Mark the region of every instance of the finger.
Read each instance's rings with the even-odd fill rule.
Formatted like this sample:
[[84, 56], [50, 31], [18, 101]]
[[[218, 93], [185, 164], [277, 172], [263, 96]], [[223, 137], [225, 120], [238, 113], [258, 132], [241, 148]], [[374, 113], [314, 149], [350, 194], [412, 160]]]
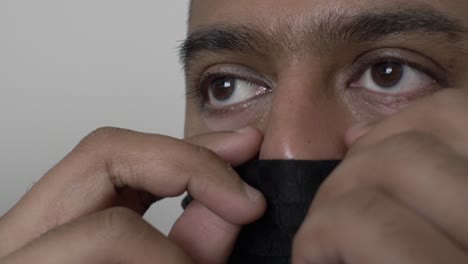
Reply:
[[[225, 263], [230, 255], [237, 237], [241, 228], [241, 225], [230, 223], [218, 216], [195, 199], [186, 209], [174, 225], [169, 235], [170, 239], [175, 242], [194, 260], [198, 263]], [[240, 156], [230, 150], [233, 148], [228, 145], [221, 145], [211, 146], [210, 144], [209, 148], [215, 150], [216, 153], [222, 153], [222, 155], [232, 161], [232, 165], [236, 166], [246, 162], [253, 157], [245, 156]], [[250, 127], [240, 132], [243, 133], [249, 133], [254, 136], [255, 134], [248, 130], [256, 130]], [[256, 155], [258, 148], [251, 145], [247, 147], [252, 148], [251, 154]], [[264, 207], [259, 210], [258, 218], [263, 214], [266, 207]], [[195, 144], [199, 144], [199, 142], [191, 141]], [[258, 219], [252, 219], [253, 221]]]
[[[230, 165], [234, 167], [246, 162], [255, 157], [258, 152], [262, 138], [262, 133], [254, 127], [249, 126], [239, 130], [235, 133], [229, 132], [217, 132], [206, 134], [202, 136], [196, 136], [185, 139], [185, 141], [194, 145], [202, 147], [214, 152]], [[122, 206], [130, 208], [139, 213], [142, 214], [148, 209], [151, 204], [158, 200], [158, 197], [150, 197], [150, 195], [146, 193], [136, 193], [129, 190], [123, 190], [120, 194], [116, 203], [117, 206]], [[226, 135], [229, 135], [230, 140], [226, 139]], [[238, 155], [242, 153], [245, 155]]]
[[[262, 135], [260, 131], [253, 127], [250, 126], [237, 131], [236, 133], [226, 132], [222, 133], [218, 132], [188, 138], [185, 141], [195, 145], [203, 147], [212, 151], [218, 155], [232, 166], [237, 166], [253, 158], [257, 153], [260, 146]], [[130, 189], [126, 189], [121, 191], [115, 205], [130, 208], [139, 213], [142, 214], [159, 198], [150, 194], [141, 192], [137, 193]], [[226, 133], [231, 137], [238, 137], [238, 139], [226, 140]], [[240, 151], [244, 152], [244, 155], [239, 155]]]
[[199, 202], [193, 201], [185, 210], [181, 217], [177, 221], [169, 234], [169, 238], [182, 248], [196, 263], [217, 264], [227, 263], [228, 258], [232, 251], [236, 239], [242, 226], [227, 222], [209, 210]]
[[310, 212], [315, 210], [330, 201], [336, 199], [341, 195], [360, 186], [371, 186], [382, 190], [424, 217], [447, 236], [463, 245], [468, 245], [468, 230], [465, 225], [468, 218], [468, 211], [463, 209], [468, 201], [468, 176], [468, 163], [465, 158], [432, 136], [424, 133], [412, 132], [389, 138], [374, 146], [350, 156], [336, 169], [318, 192]]
[[92, 264], [105, 263], [169, 263], [182, 264], [193, 263], [185, 253], [142, 219], [139, 215], [127, 209], [119, 208], [113, 208], [75, 221], [55, 229], [31, 242], [30, 244], [1, 260], [3, 264], [25, 263], [48, 264], [61, 263], [88, 263]]
[[376, 123], [362, 122], [360, 122], [348, 129], [345, 135], [345, 141], [346, 145], [348, 148], [352, 146], [355, 142], [368, 133], [372, 126], [376, 125]]
[[468, 157], [468, 135], [466, 132], [468, 129], [468, 123], [466, 120], [468, 93], [462, 89], [446, 89], [442, 91], [416, 102], [411, 106], [384, 120], [377, 123], [365, 124], [359, 124], [347, 131], [346, 139], [351, 147], [350, 154], [366, 147], [374, 144], [388, 137], [411, 131], [422, 131], [434, 135], [448, 144], [455, 150]]
[[392, 264], [396, 263], [405, 264], [422, 263], [426, 264], [435, 263], [467, 263], [468, 259], [465, 253], [425, 221], [412, 211], [376, 189], [364, 189], [360, 188], [347, 193], [336, 200], [330, 201], [327, 205], [313, 212], [304, 222], [294, 240], [292, 263], [297, 264], [314, 263], [329, 264], [333, 263], [362, 264]]
[[[218, 132], [207, 134], [203, 136], [197, 136], [185, 139], [188, 142], [195, 145], [201, 146], [214, 152], [234, 167], [242, 164], [256, 157], [257, 156], [263, 139], [263, 135], [259, 130], [251, 126], [239, 130], [234, 133], [230, 132]], [[231, 139], [226, 141], [226, 133]]]
[[224, 154], [243, 156], [247, 159], [252, 158], [261, 141], [261, 134], [253, 129], [243, 133], [231, 132], [203, 135], [187, 140], [191, 142], [196, 142], [199, 146], [164, 136], [139, 133], [121, 129], [105, 128], [95, 132], [83, 140], [75, 149], [36, 184], [32, 189], [0, 222], [0, 240], [9, 242], [0, 251], [0, 256], [57, 226], [81, 216], [90, 214], [114, 205], [121, 191], [127, 188], [149, 193], [158, 197], [170, 197], [179, 195], [188, 190], [193, 197], [201, 202], [212, 211], [227, 221], [238, 224], [248, 222], [258, 217], [265, 205], [263, 198], [260, 193], [243, 182], [227, 163], [232, 162], [203, 147], [204, 143], [212, 147], [224, 144], [231, 146], [232, 150], [221, 147]]

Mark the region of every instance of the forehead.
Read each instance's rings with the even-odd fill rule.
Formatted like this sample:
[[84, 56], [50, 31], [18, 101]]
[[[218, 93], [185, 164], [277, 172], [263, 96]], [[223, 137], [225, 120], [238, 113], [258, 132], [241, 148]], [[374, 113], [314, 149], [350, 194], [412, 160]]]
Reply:
[[298, 24], [305, 20], [319, 19], [330, 14], [339, 14], [350, 15], [367, 10], [378, 10], [381, 8], [407, 8], [430, 7], [455, 19], [467, 22], [468, 4], [467, 0], [234, 0], [192, 0], [192, 4], [191, 17], [189, 23], [189, 32], [208, 25], [223, 23], [232, 23], [251, 24], [270, 29], [284, 25], [286, 21], [290, 25]]

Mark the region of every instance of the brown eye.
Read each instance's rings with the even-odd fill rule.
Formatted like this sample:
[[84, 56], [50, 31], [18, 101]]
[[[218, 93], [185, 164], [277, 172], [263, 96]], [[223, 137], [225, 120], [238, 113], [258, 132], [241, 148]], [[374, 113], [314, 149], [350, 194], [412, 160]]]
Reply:
[[383, 94], [398, 95], [426, 90], [431, 88], [434, 86], [435, 80], [425, 73], [413, 67], [403, 63], [393, 62], [382, 62], [369, 66], [357, 81], [350, 84], [350, 88], [358, 88], [365, 89], [369, 91]]
[[212, 80], [208, 86], [207, 92], [208, 98], [207, 103], [213, 107], [220, 108], [233, 105], [244, 102], [250, 99], [264, 94], [271, 90], [252, 82], [245, 80], [237, 78], [227, 78], [220, 78]]
[[371, 73], [373, 81], [379, 86], [383, 88], [391, 88], [398, 84], [402, 80], [404, 73], [404, 65], [400, 63], [385, 62], [381, 63], [372, 66]]
[[210, 93], [215, 100], [222, 101], [228, 100], [233, 94], [235, 90], [236, 84], [236, 80], [234, 79], [220, 79], [213, 81], [213, 82], [210, 87]]

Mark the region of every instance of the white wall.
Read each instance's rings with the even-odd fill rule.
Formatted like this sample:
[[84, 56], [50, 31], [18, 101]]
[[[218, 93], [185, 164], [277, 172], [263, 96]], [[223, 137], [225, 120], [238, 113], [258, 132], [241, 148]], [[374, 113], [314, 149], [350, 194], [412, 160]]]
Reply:
[[[184, 94], [183, 74], [176, 58], [178, 41], [184, 39], [187, 8], [187, 1], [120, 0], [0, 0], [0, 215], [4, 214], [26, 191], [38, 179], [78, 143], [80, 139], [95, 128], [103, 126], [116, 126], [147, 132], [166, 134], [180, 138], [183, 134]], [[180, 212], [179, 198], [154, 205], [146, 217], [164, 232], [168, 231], [173, 221]]]

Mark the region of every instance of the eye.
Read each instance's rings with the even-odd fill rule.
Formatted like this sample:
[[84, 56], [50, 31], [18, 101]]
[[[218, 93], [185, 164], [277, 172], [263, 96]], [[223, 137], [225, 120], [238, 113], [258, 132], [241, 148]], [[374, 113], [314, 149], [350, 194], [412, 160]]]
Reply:
[[213, 107], [217, 108], [221, 108], [234, 105], [248, 100], [255, 97], [263, 94], [269, 91], [269, 89], [263, 86], [250, 81], [244, 80], [237, 78], [224, 77], [220, 77], [213, 80], [208, 83], [206, 92], [207, 96], [207, 103]]
[[382, 62], [372, 65], [366, 69], [360, 78], [356, 81], [350, 84], [351, 87], [356, 88], [363, 88], [374, 92], [393, 95], [398, 94], [405, 94], [430, 88], [435, 84], [435, 80], [425, 73], [413, 67], [403, 63], [395, 62]]

